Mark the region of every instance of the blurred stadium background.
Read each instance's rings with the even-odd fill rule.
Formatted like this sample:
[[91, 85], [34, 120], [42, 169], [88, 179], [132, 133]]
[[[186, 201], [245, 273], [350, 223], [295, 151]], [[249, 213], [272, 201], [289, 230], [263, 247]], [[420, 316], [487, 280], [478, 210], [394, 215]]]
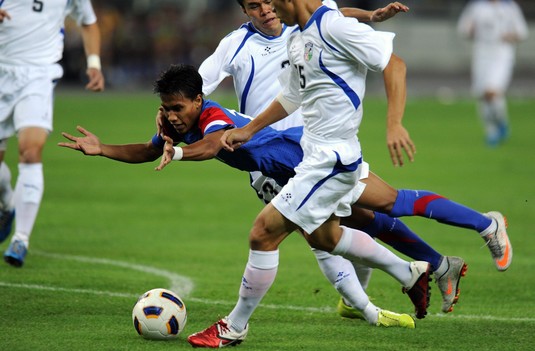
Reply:
[[[102, 47], [102, 60], [108, 90], [133, 91], [150, 91], [154, 80], [158, 73], [172, 63], [188, 63], [198, 66], [215, 48], [221, 38], [247, 20], [235, 0], [92, 0], [98, 17], [103, 40]], [[374, 25], [376, 29], [396, 32], [395, 52], [407, 62], [409, 96], [436, 96], [445, 100], [469, 95], [470, 80], [469, 71], [470, 67], [471, 47], [469, 42], [459, 37], [456, 30], [457, 19], [467, 0], [408, 0], [403, 2], [411, 8], [409, 13], [399, 15], [392, 20]], [[529, 98], [535, 96], [535, 0], [517, 0], [530, 26], [530, 37], [519, 45], [514, 78], [510, 90], [510, 95]], [[80, 81], [85, 81], [84, 69], [85, 63], [80, 35], [73, 23], [68, 22], [65, 52], [63, 63], [66, 73], [59, 90], [81, 89]], [[371, 9], [386, 5], [389, 1], [360, 1], [338, 0], [339, 6], [351, 6]], [[383, 92], [380, 77], [371, 75], [368, 93]], [[231, 83], [227, 81], [224, 86], [231, 88]]]

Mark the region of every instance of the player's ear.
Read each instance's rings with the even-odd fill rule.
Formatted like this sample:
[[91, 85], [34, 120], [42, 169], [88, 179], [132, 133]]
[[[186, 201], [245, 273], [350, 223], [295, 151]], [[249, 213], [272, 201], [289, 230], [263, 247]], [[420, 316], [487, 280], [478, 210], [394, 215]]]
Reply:
[[203, 99], [202, 94], [198, 94], [194, 100], [194, 102], [196, 109], [200, 109], [202, 107]]

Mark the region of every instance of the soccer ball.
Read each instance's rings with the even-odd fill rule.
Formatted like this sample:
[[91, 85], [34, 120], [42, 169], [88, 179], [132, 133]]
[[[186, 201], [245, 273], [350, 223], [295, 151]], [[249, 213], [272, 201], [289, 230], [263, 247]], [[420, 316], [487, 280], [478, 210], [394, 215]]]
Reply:
[[186, 325], [187, 317], [186, 307], [182, 300], [178, 295], [167, 289], [157, 288], [148, 291], [140, 296], [132, 311], [132, 317], [134, 326], [138, 334], [147, 339], [158, 340], [174, 339], [180, 334]]

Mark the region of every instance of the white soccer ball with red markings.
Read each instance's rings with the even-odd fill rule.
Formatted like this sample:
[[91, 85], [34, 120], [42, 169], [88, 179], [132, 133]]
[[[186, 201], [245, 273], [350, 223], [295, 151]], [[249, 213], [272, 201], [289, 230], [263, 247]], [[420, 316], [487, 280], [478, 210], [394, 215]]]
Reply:
[[132, 317], [134, 326], [139, 335], [147, 339], [158, 340], [174, 339], [180, 334], [186, 325], [187, 317], [186, 306], [180, 297], [172, 291], [166, 289], [159, 288], [148, 291], [140, 296], [132, 311]]

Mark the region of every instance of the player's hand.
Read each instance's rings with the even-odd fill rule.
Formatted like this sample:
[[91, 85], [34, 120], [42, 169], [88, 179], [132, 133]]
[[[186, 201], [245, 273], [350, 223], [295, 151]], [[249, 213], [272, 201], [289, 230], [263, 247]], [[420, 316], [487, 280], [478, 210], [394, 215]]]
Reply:
[[387, 128], [387, 146], [394, 166], [403, 166], [404, 162], [403, 159], [403, 150], [406, 154], [410, 162], [414, 162], [414, 154], [416, 153], [416, 149], [414, 144], [409, 135], [408, 131], [401, 125], [395, 125], [397, 126]]
[[95, 92], [99, 92], [104, 90], [105, 82], [104, 77], [101, 71], [101, 70], [94, 68], [88, 68], [86, 72], [87, 75], [89, 79], [89, 81], [85, 88], [88, 90], [94, 91]]
[[156, 118], [156, 123], [157, 131], [158, 135], [165, 135], [165, 132], [164, 123], [166, 119], [165, 117], [165, 113], [163, 109], [164, 108], [160, 106], [157, 113]]
[[11, 18], [8, 12], [4, 10], [0, 9], [0, 23], [1, 23], [5, 20], [3, 19], [8, 19], [10, 20]]
[[60, 133], [67, 139], [74, 143], [62, 142], [58, 143], [58, 146], [69, 148], [80, 151], [86, 155], [94, 156], [102, 153], [101, 143], [98, 137], [87, 130], [80, 126], [77, 126], [77, 130], [85, 136], [83, 137], [76, 137], [64, 132]]
[[237, 128], [235, 129], [231, 129], [226, 131], [221, 138], [221, 142], [224, 149], [228, 151], [233, 151], [240, 147], [253, 136], [242, 128]]
[[399, 2], [392, 2], [386, 6], [373, 11], [371, 18], [371, 22], [382, 22], [394, 16], [400, 12], [409, 12], [409, 7]]
[[162, 137], [165, 141], [165, 146], [164, 144], [163, 152], [160, 163], [155, 169], [156, 171], [160, 171], [171, 162], [175, 153], [175, 151], [173, 147], [173, 141], [170, 137], [163, 135], [162, 136]]

